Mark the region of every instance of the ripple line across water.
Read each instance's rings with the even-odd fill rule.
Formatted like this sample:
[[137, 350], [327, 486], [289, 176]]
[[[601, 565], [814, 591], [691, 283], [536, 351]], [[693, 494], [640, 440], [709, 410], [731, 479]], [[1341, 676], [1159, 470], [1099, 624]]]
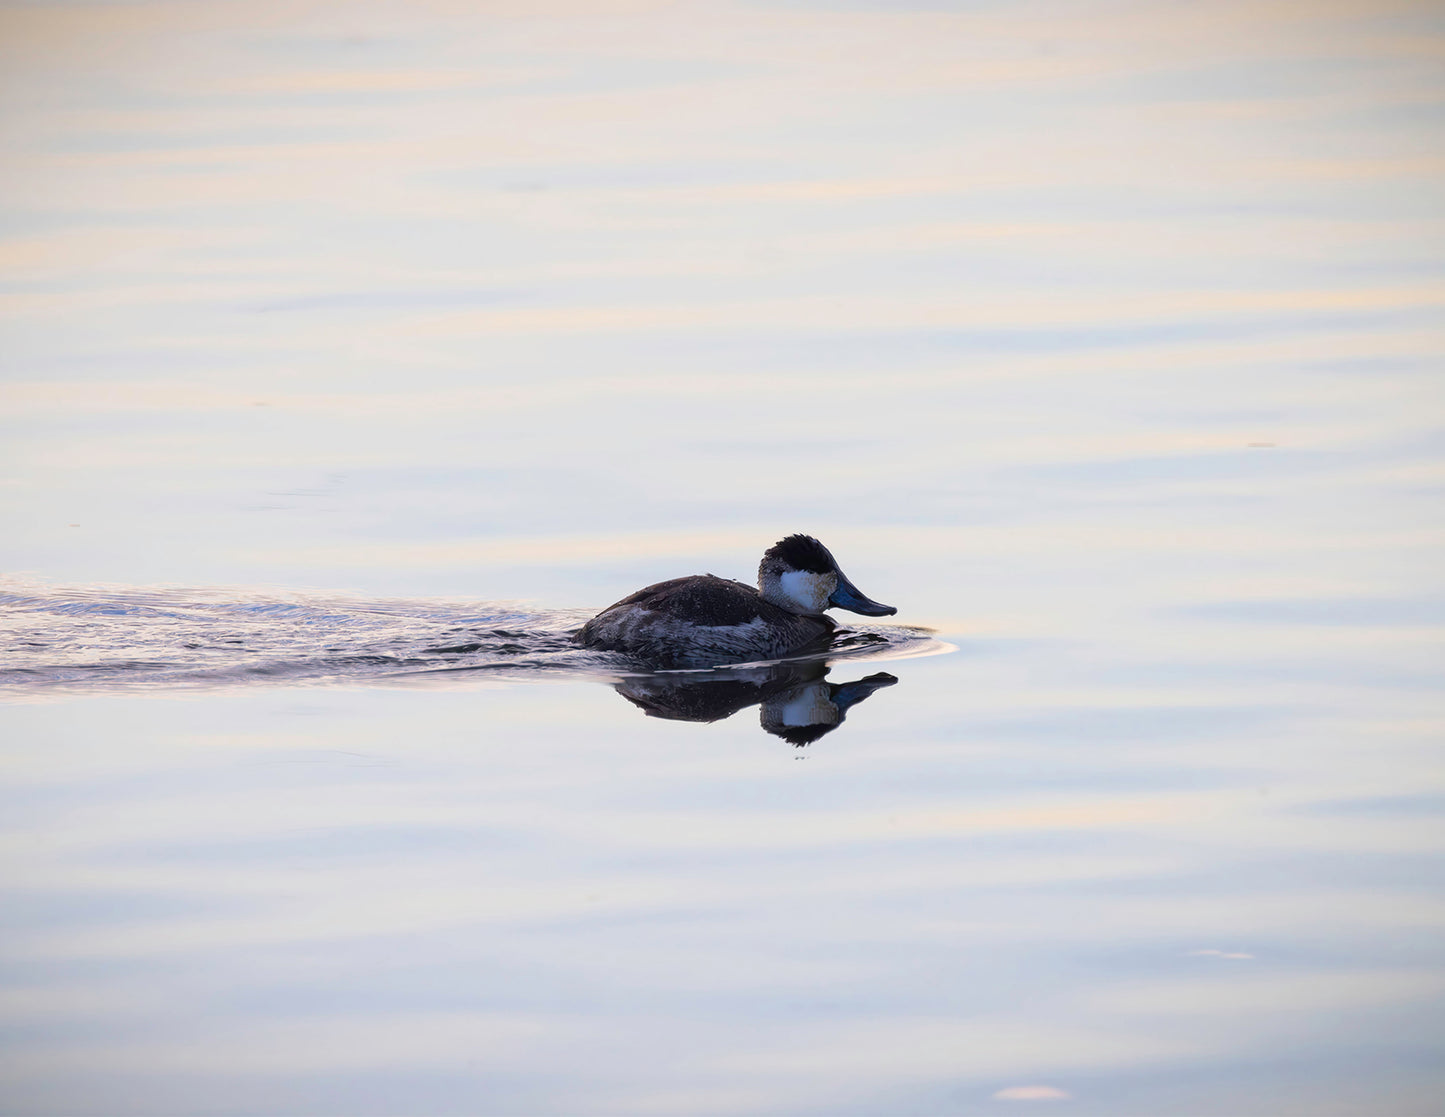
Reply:
[[[465, 681], [586, 677], [613, 679], [643, 672], [620, 656], [577, 647], [570, 637], [591, 614], [590, 610], [532, 610], [511, 602], [423, 600], [368, 600], [300, 595], [268, 596], [245, 590], [56, 587], [10, 579], [0, 583], [0, 688], [11, 697], [59, 692], [111, 692], [144, 689], [205, 689], [264, 684], [459, 684]], [[950, 650], [927, 630], [902, 626], [871, 625], [839, 629], [828, 652], [807, 658], [899, 658]]]

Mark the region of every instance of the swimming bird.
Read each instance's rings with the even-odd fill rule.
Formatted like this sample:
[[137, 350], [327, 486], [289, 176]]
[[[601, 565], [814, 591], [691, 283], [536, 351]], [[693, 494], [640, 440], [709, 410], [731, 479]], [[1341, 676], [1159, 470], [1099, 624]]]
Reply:
[[767, 549], [758, 568], [758, 588], [710, 574], [686, 576], [647, 586], [607, 608], [587, 622], [574, 638], [585, 647], [621, 652], [657, 668], [699, 667], [775, 658], [825, 644], [836, 625], [823, 611], [836, 606], [867, 616], [891, 616], [898, 610], [869, 599], [843, 574], [828, 548], [811, 536], [794, 533]]

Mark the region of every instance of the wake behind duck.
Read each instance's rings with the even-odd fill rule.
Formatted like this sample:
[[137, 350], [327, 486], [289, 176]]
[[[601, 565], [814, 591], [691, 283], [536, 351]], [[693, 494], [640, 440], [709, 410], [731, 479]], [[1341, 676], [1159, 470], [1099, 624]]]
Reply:
[[[384, 600], [262, 592], [240, 588], [60, 586], [18, 577], [0, 577], [0, 695], [37, 697], [42, 694], [289, 685], [459, 686], [504, 681], [589, 678], [609, 682], [663, 669], [733, 669], [729, 665], [775, 659], [898, 659], [952, 650], [927, 629], [894, 625], [839, 628], [821, 612], [834, 604], [873, 616], [890, 616], [895, 610], [868, 599], [843, 575], [827, 549], [807, 536], [794, 536], [768, 550], [759, 582], [769, 593], [707, 574], [651, 586], [590, 619], [587, 610], [539, 608], [514, 602], [440, 599]], [[647, 612], [662, 614], [662, 621], [646, 621]]]

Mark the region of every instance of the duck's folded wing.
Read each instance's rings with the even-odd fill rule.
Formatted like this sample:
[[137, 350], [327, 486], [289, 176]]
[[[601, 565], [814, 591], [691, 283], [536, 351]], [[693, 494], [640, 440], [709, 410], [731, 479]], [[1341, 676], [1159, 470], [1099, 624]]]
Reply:
[[638, 591], [609, 608], [608, 612], [619, 608], [640, 609], [694, 625], [708, 627], [723, 627], [747, 624], [768, 617], [775, 608], [761, 598], [756, 589], [742, 583], [709, 575], [697, 575], [661, 582]]

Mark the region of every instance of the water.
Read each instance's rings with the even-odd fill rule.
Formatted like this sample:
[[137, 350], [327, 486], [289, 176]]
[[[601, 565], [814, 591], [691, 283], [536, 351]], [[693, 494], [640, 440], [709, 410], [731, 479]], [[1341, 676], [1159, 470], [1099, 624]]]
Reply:
[[[1, 837], [0, 1108], [11, 1113], [1431, 1113], [1442, 1092], [1442, 641], [1445, 636], [1441, 22], [1428, 4], [559, 4], [528, 8], [267, 3], [0, 7], [0, 567]], [[649, 677], [572, 647], [565, 635], [594, 610], [658, 579], [704, 571], [748, 580], [767, 544], [795, 530], [822, 537], [860, 588], [901, 611], [831, 657], [781, 666]]]

